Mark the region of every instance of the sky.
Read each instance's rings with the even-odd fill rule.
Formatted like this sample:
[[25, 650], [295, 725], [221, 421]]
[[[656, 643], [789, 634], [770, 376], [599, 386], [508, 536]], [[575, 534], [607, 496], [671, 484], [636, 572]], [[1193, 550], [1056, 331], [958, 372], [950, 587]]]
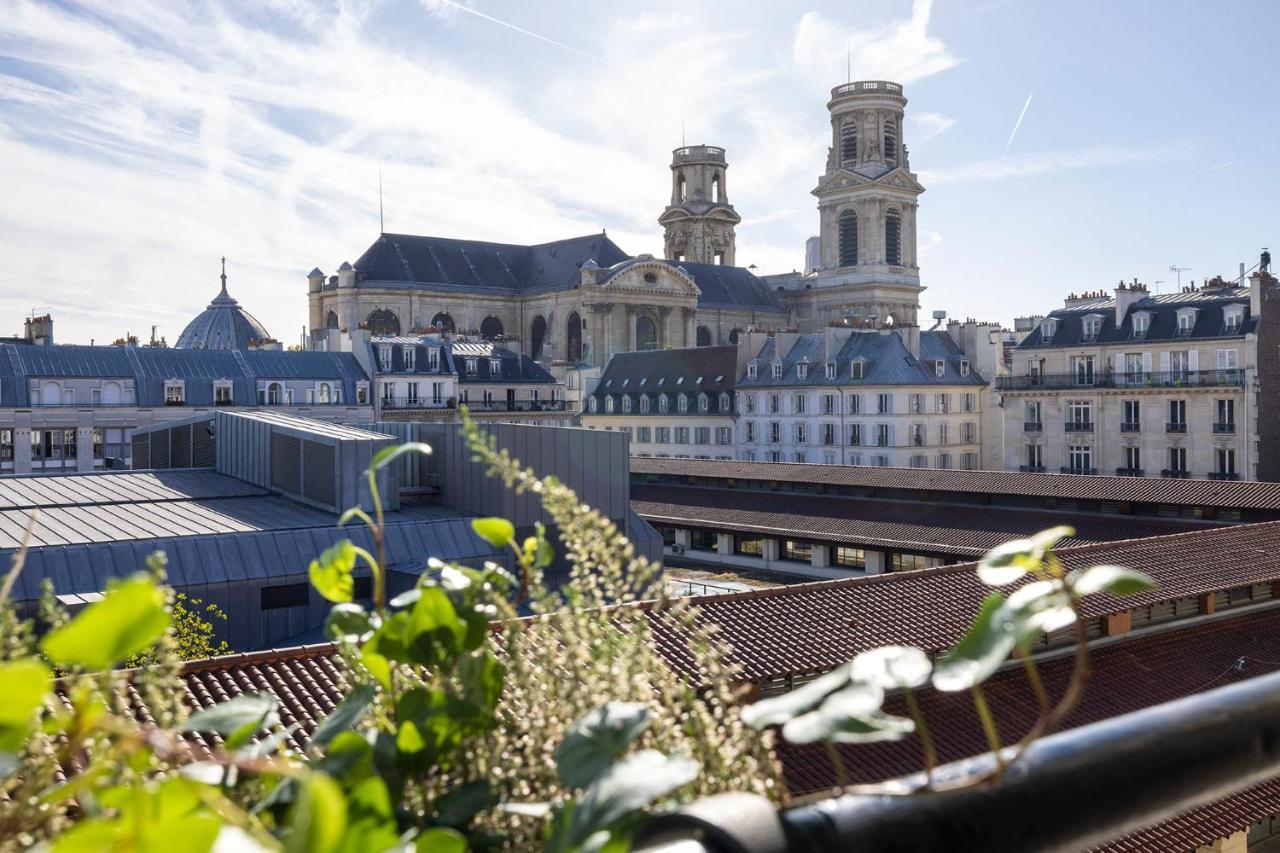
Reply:
[[828, 92], [848, 78], [900, 81], [909, 100], [904, 138], [925, 191], [918, 212], [923, 309], [991, 321], [1051, 310], [1070, 292], [1106, 288], [1135, 277], [1162, 291], [1184, 284], [1254, 265], [1262, 246], [1279, 245], [1276, 68], [1272, 38], [1280, 26], [1280, 4], [1267, 0], [1213, 3], [1172, 0], [867, 0], [803, 3], [458, 0], [46, 1], [0, 0], [0, 335], [15, 332], [32, 312], [53, 312], [59, 342], [106, 343], [128, 332], [147, 338], [152, 325], [171, 342], [218, 291], [219, 257], [226, 255], [230, 292], [281, 341], [296, 342], [307, 319], [306, 272], [356, 260], [379, 234], [379, 174], [386, 231], [532, 244], [601, 231], [631, 254], [662, 252], [657, 217], [669, 201], [671, 149], [686, 141], [727, 147], [729, 199], [741, 215], [736, 259], [767, 274], [801, 267], [805, 240], [817, 231], [816, 186], [829, 145]]

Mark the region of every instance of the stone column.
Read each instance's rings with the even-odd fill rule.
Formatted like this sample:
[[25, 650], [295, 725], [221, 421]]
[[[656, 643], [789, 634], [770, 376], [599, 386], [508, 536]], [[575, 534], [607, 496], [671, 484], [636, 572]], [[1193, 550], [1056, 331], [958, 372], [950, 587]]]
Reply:
[[880, 574], [886, 572], [886, 556], [884, 552], [871, 550], [865, 550], [865, 572], [867, 575]]
[[626, 326], [622, 340], [625, 344], [625, 350], [631, 352], [637, 350], [636, 327], [636, 306], [628, 303], [625, 307], [625, 322]]
[[734, 539], [732, 534], [726, 533], [717, 533], [717, 553], [722, 556], [733, 556]]
[[94, 468], [93, 427], [79, 426], [76, 429], [76, 443], [77, 459], [76, 470], [80, 472], [92, 472]]
[[29, 426], [14, 426], [14, 473], [30, 473], [32, 469], [31, 464], [31, 430]]
[[[684, 323], [684, 341], [682, 345], [686, 347], [691, 347], [696, 346], [696, 308], [683, 307]], [[717, 342], [713, 339], [712, 343]]]
[[659, 311], [658, 348], [668, 347], [672, 346], [671, 340], [670, 317], [672, 310], [670, 306], [660, 306]]
[[829, 546], [815, 543], [811, 545], [811, 566], [815, 568], [828, 568], [831, 564], [831, 550]]
[[690, 548], [691, 540], [691, 531], [684, 529], [675, 529], [675, 544], [681, 546], [686, 549]]

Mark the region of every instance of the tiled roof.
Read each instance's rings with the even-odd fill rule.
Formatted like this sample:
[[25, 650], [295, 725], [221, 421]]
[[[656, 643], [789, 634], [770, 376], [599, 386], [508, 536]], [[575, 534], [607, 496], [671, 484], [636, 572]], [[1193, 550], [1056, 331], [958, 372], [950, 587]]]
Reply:
[[[1083, 342], [1083, 321], [1086, 316], [1097, 313], [1102, 319], [1098, 333], [1090, 343], [1132, 343], [1136, 345], [1158, 341], [1166, 342], [1220, 338], [1240, 338], [1257, 330], [1258, 318], [1249, 316], [1250, 291], [1248, 287], [1226, 287], [1144, 297], [1131, 306], [1120, 324], [1116, 323], [1116, 304], [1114, 298], [1102, 298], [1050, 312], [1049, 317], [1058, 321], [1052, 339], [1045, 341], [1040, 323], [1018, 344], [1018, 349], [1049, 347], [1077, 346]], [[1224, 308], [1230, 304], [1245, 305], [1245, 318], [1239, 330], [1229, 332], [1225, 329]], [[1190, 335], [1178, 335], [1177, 313], [1180, 308], [1195, 308], [1197, 313]], [[1150, 315], [1148, 331], [1138, 339], [1133, 336], [1133, 316], [1144, 312]]]
[[[825, 369], [827, 361], [825, 335], [837, 332], [800, 334], [784, 353], [778, 354], [778, 338], [774, 336], [768, 338], [754, 358], [758, 365], [756, 379], [740, 377], [739, 386], [743, 388], [796, 386], [901, 385], [985, 385], [985, 380], [973, 369], [962, 375], [960, 362], [968, 358], [946, 331], [920, 331], [920, 358], [912, 357], [897, 330], [872, 331], [850, 330], [847, 338], [830, 358], [836, 363], [836, 376], [828, 380]], [[854, 361], [862, 361], [862, 378], [856, 380], [852, 374]], [[782, 375], [775, 379], [771, 366], [780, 357], [782, 362]], [[806, 376], [801, 380], [797, 367], [802, 363], [808, 363]], [[936, 363], [944, 362], [943, 376], [937, 376]]]
[[1242, 509], [1280, 510], [1280, 483], [1268, 482], [1068, 475], [990, 471], [975, 471], [735, 461], [645, 458], [632, 458], [632, 473], [724, 479], [768, 481], [821, 485], [981, 494], [1019, 495], [1077, 500], [1184, 505]]
[[[963, 633], [990, 589], [977, 579], [974, 562], [941, 568], [796, 585], [744, 593], [702, 597], [697, 601], [705, 619], [718, 625], [746, 679], [753, 681], [828, 671], [867, 649], [888, 644], [910, 644], [935, 653], [949, 648]], [[1103, 595], [1087, 599], [1083, 607], [1086, 618], [1237, 587], [1280, 581], [1280, 521], [1063, 549], [1058, 555], [1068, 570], [1112, 562], [1148, 572], [1158, 583], [1157, 589], [1120, 600]], [[667, 646], [677, 661], [681, 658], [676, 646]]]
[[940, 554], [976, 558], [1002, 543], [1068, 521], [1078, 529], [1069, 546], [1188, 531], [1193, 525], [1180, 521], [1096, 514], [1065, 516], [1061, 513], [1003, 508], [997, 514], [984, 507], [922, 502], [781, 494], [765, 492], [638, 484], [632, 486], [632, 508], [654, 526], [674, 525], [737, 532], [776, 535], [898, 550], [916, 554]]
[[[1066, 728], [1097, 722], [1280, 669], [1280, 609], [1270, 608], [1160, 633], [1128, 638], [1116, 644], [1095, 648], [1090, 655], [1091, 672], [1082, 701], [1066, 720]], [[1248, 827], [1253, 822], [1280, 812], [1280, 780], [1272, 780], [1098, 848], [1116, 853], [1159, 853], [1194, 850], [1198, 846]], [[968, 692], [944, 693], [924, 689], [917, 694], [943, 763], [985, 753], [986, 744]], [[1038, 714], [1024, 671], [1019, 668], [1000, 671], [983, 686], [1003, 741], [1014, 742], [1032, 726]], [[919, 742], [912, 738], [895, 743], [841, 747], [851, 783], [870, 783], [921, 771]], [[778, 747], [788, 785], [795, 794], [829, 789], [835, 781], [830, 762], [824, 749], [783, 743]], [[1049, 695], [1060, 696], [1069, 678], [1073, 663], [1069, 657], [1039, 663], [1038, 669]], [[906, 713], [899, 700], [889, 700], [890, 713]]]

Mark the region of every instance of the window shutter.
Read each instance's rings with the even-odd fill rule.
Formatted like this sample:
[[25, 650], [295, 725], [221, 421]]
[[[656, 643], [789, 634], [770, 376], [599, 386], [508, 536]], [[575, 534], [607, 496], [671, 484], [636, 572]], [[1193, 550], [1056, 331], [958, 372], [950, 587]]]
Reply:
[[1198, 351], [1193, 349], [1188, 352], [1188, 368], [1190, 372], [1196, 372], [1199, 370], [1198, 363]]
[[1170, 372], [1170, 354], [1168, 351], [1160, 352], [1160, 371], [1166, 374]]
[[1142, 365], [1144, 374], [1150, 374], [1152, 371], [1152, 355], [1149, 351], [1142, 353]]

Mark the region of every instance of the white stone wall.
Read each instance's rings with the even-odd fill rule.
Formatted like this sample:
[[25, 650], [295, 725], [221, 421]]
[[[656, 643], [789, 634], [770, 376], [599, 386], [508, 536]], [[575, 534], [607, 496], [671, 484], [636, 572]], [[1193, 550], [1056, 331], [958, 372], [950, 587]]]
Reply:
[[[594, 414], [585, 411], [580, 418], [582, 426], [591, 429], [626, 431], [630, 433], [630, 455], [637, 456], [668, 458], [732, 459], [736, 457], [734, 418], [727, 415], [669, 414]], [[705, 429], [708, 442], [703, 444], [697, 441], [699, 429]], [[725, 434], [727, 430], [728, 443], [717, 443], [717, 439]], [[667, 440], [658, 441], [664, 429]], [[688, 440], [677, 441], [684, 434]]]

